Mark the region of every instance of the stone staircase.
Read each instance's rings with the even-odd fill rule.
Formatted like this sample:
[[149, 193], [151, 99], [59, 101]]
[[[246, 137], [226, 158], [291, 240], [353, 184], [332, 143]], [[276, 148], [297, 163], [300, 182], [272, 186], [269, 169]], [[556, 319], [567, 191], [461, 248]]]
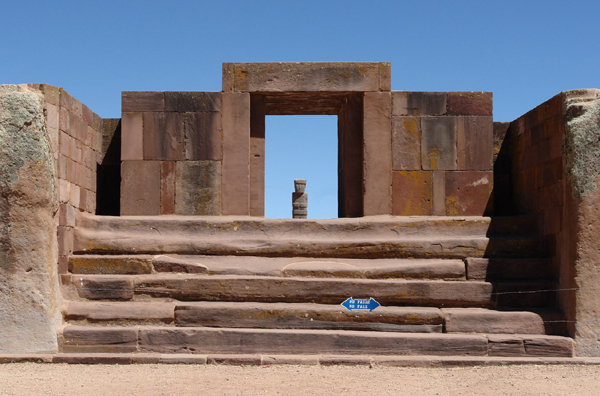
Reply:
[[[555, 309], [557, 284], [552, 278], [542, 239], [535, 234], [535, 221], [529, 217], [393, 217], [389, 216], [324, 220], [276, 220], [256, 218], [173, 216], [104, 217], [78, 214], [73, 254], [69, 261], [69, 273], [63, 275], [64, 325], [58, 339], [63, 353], [306, 355], [548, 357], [573, 357], [573, 340], [559, 335], [564, 333], [562, 313]], [[339, 304], [348, 298], [374, 298], [382, 305], [373, 311], [361, 310], [350, 311]]]

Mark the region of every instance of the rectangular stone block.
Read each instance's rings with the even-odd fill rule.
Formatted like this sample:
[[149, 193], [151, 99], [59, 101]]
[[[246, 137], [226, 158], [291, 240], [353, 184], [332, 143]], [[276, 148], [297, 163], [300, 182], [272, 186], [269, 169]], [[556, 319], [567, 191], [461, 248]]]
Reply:
[[138, 329], [134, 328], [120, 327], [122, 328], [110, 328], [79, 326], [74, 326], [70, 325], [65, 327], [63, 331], [63, 352], [127, 352], [135, 352], [137, 348]]
[[222, 139], [221, 112], [195, 112], [193, 113], [188, 113], [184, 115], [185, 125], [185, 159], [194, 161], [201, 160], [222, 160]]
[[175, 167], [176, 161], [164, 161], [161, 165], [161, 186], [160, 190], [161, 200], [160, 214], [175, 214]]
[[221, 163], [217, 161], [176, 161], [175, 196], [175, 213], [185, 215], [221, 215]]
[[250, 95], [246, 93], [222, 93], [223, 158], [222, 165], [222, 215], [249, 215], [249, 196], [250, 188], [249, 183], [250, 177], [249, 173], [250, 155]]
[[392, 142], [391, 111], [391, 93], [379, 92], [366, 92], [363, 99], [363, 122], [364, 152], [363, 156], [364, 162], [364, 199], [363, 203], [365, 216], [373, 215], [390, 214], [392, 210], [391, 188], [392, 182], [392, 151], [391, 146]]
[[416, 92], [398, 91], [392, 93], [393, 97], [393, 116], [428, 116], [445, 115], [447, 111], [446, 108], [446, 93], [442, 92]]
[[433, 171], [432, 174], [432, 185], [433, 215], [440, 216], [445, 216], [445, 177], [445, 171]]
[[455, 117], [423, 117], [421, 120], [421, 162], [423, 170], [453, 170], [457, 168], [457, 121]]
[[165, 105], [164, 92], [122, 92], [122, 112], [161, 112], [165, 111]]
[[81, 275], [73, 275], [77, 278], [72, 278], [74, 287], [75, 285], [79, 297], [91, 300], [132, 300], [134, 295], [133, 284], [133, 280], [124, 278], [121, 276], [105, 275], [99, 276], [93, 275], [89, 276]]
[[447, 115], [472, 115], [493, 116], [493, 98], [491, 92], [449, 92], [447, 95]]
[[160, 214], [160, 179], [161, 163], [158, 161], [123, 161], [121, 167], [121, 207], [120, 211], [121, 215], [156, 215]]
[[392, 122], [392, 148], [393, 170], [421, 170], [421, 142], [420, 117], [393, 117]]
[[59, 226], [57, 230], [58, 250], [58, 256], [69, 256], [73, 251], [73, 228], [71, 227]]
[[183, 114], [179, 113], [154, 113], [148, 112], [143, 114], [143, 148], [145, 160], [185, 160], [185, 138], [183, 118]]
[[223, 63], [223, 92], [305, 92], [309, 91], [348, 92], [387, 91], [391, 88], [390, 64], [385, 62], [304, 62], [296, 63]]
[[446, 172], [446, 214], [451, 216], [462, 215], [466, 215], [479, 216], [490, 213], [492, 207], [491, 196], [493, 185], [493, 172], [489, 171], [455, 171], [453, 172]]
[[127, 113], [123, 113], [121, 121], [121, 160], [144, 160], [143, 131], [143, 113], [139, 112], [136, 113], [131, 112]]
[[457, 138], [458, 150], [458, 170], [492, 170], [493, 144], [493, 120], [491, 116], [489, 117], [458, 117], [458, 134]]
[[217, 112], [221, 110], [221, 92], [165, 92], [165, 111], [170, 112]]
[[431, 172], [417, 171], [399, 171], [393, 173], [393, 215], [400, 215], [404, 216], [415, 215], [432, 215], [432, 179]]

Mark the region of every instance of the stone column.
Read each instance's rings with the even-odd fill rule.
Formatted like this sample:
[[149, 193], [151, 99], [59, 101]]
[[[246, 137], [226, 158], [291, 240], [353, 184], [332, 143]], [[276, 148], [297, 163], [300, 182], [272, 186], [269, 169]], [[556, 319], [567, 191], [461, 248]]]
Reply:
[[307, 219], [307, 211], [308, 195], [309, 194], [305, 193], [306, 181], [305, 179], [296, 179], [294, 181], [295, 191], [292, 195], [292, 199], [293, 209], [292, 213], [294, 219]]

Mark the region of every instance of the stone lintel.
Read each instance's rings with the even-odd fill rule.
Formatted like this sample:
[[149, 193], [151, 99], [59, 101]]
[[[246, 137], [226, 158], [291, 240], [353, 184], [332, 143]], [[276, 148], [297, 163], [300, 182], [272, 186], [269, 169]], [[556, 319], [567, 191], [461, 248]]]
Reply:
[[391, 91], [391, 66], [389, 62], [310, 62], [286, 63], [274, 62], [272, 63], [223, 63], [223, 92], [232, 92], [344, 92]]

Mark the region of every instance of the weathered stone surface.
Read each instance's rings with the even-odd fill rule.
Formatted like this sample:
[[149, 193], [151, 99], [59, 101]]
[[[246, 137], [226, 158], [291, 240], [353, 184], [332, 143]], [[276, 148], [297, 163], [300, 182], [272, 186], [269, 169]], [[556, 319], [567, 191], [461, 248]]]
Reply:
[[393, 116], [429, 116], [446, 115], [446, 93], [442, 92], [418, 92], [397, 91], [392, 92], [394, 104], [393, 109]]
[[402, 216], [417, 215], [430, 215], [432, 211], [432, 185], [431, 172], [417, 171], [398, 171], [393, 173], [393, 182], [392, 186], [393, 190], [393, 214]]
[[166, 113], [152, 112], [143, 113], [143, 142], [144, 160], [185, 160], [185, 139], [183, 114], [171, 112]]
[[217, 112], [196, 112], [184, 114], [185, 130], [185, 160], [222, 160], [222, 138], [221, 113]]
[[520, 259], [510, 259], [496, 258], [492, 259], [484, 258], [467, 258], [466, 260], [468, 280], [496, 280], [519, 279], [543, 279], [550, 277], [551, 259], [538, 259], [534, 258]]
[[75, 230], [74, 252], [96, 253], [137, 252], [141, 254], [189, 254], [250, 256], [368, 258], [446, 258], [485, 257], [539, 257], [545, 253], [541, 239], [529, 236], [508, 236], [501, 238], [489, 238], [485, 236], [491, 224], [490, 217], [449, 218], [445, 217], [365, 217], [354, 219], [329, 219], [298, 221], [281, 219], [269, 219], [246, 217], [176, 217], [168, 216], [133, 217], [91, 216], [79, 212], [77, 219], [78, 226]]
[[521, 311], [516, 312], [508, 311], [498, 311], [476, 308], [443, 308], [442, 312], [445, 322], [445, 331], [449, 333], [476, 333], [499, 334], [544, 334], [544, 323], [542, 319], [537, 313]]
[[84, 255], [80, 256], [71, 256], [69, 259], [69, 271], [74, 274], [148, 274], [152, 272], [152, 257], [148, 256], [129, 256]]
[[125, 278], [114, 275], [99, 275], [95, 276], [85, 275], [72, 275], [72, 284], [76, 287], [79, 297], [94, 300], [104, 299], [119, 300], [131, 300], [134, 294], [133, 285], [133, 280], [129, 278]]
[[144, 157], [143, 148], [144, 150], [143, 137], [144, 132], [143, 127], [143, 113], [139, 112], [131, 112], [129, 113], [123, 113], [121, 121], [122, 122], [121, 133], [121, 160], [143, 160]]
[[156, 272], [162, 272], [192, 273], [203, 274], [208, 273], [208, 268], [201, 264], [195, 262], [191, 260], [187, 260], [184, 258], [174, 258], [164, 255], [154, 256], [152, 263]]
[[122, 92], [122, 112], [161, 112], [165, 110], [165, 105], [164, 92]]
[[[337, 304], [351, 296], [359, 299], [370, 295], [382, 304], [399, 304], [415, 306], [438, 306], [442, 304], [449, 307], [476, 306], [488, 306], [491, 302], [491, 284], [486, 282], [458, 282], [403, 280], [326, 279], [313, 278], [282, 278], [276, 277], [215, 275], [211, 276], [184, 274], [162, 274], [158, 275], [137, 275], [130, 278], [116, 276], [84, 275], [77, 276], [75, 285], [78, 289], [80, 296], [84, 297], [83, 293], [90, 293], [88, 298], [99, 299], [109, 299], [114, 293], [116, 298], [125, 299], [130, 296], [131, 289], [128, 283], [133, 278], [135, 294], [159, 297], [167, 297], [185, 301], [201, 300], [276, 302], [312, 302], [326, 304]], [[117, 290], [122, 285], [124, 294], [118, 294]]]
[[496, 356], [525, 356], [527, 355], [525, 350], [524, 343], [522, 338], [509, 335], [501, 334], [497, 335], [493, 334], [488, 336], [488, 355], [493, 357]]
[[449, 115], [473, 115], [492, 116], [493, 105], [491, 92], [449, 92], [447, 95], [447, 111]]
[[161, 199], [160, 210], [160, 214], [174, 214], [175, 212], [176, 179], [176, 161], [163, 161], [161, 164], [160, 187], [160, 201]]
[[64, 310], [64, 319], [70, 321], [106, 322], [112, 322], [119, 323], [123, 322], [144, 324], [157, 323], [173, 323], [175, 303], [165, 302], [104, 302], [81, 302], [69, 301]]
[[215, 161], [176, 161], [175, 192], [175, 213], [187, 215], [221, 215], [221, 162]]
[[446, 172], [446, 180], [445, 184], [446, 190], [446, 214], [450, 216], [463, 215], [483, 215], [490, 212], [492, 208], [491, 197], [493, 186], [493, 172], [489, 171], [456, 171], [454, 172]]
[[62, 337], [63, 341], [62, 352], [133, 352], [137, 350], [138, 329], [134, 328], [125, 328], [121, 327], [117, 328], [87, 327], [83, 326], [68, 325], [63, 330]]
[[221, 92], [165, 92], [165, 111], [170, 112], [218, 112], [221, 108]]
[[121, 215], [156, 215], [160, 214], [161, 202], [161, 182], [160, 178], [161, 174], [161, 161], [123, 161], [121, 165], [121, 200], [120, 211]]
[[574, 343], [572, 339], [567, 337], [551, 336], [544, 336], [528, 335], [526, 336], [522, 336], [526, 353], [529, 356], [573, 357], [575, 352]]
[[58, 212], [53, 158], [45, 125], [41, 93], [24, 91], [24, 87], [13, 85], [0, 86], [0, 353], [57, 352], [56, 330], [60, 323], [60, 307], [61, 303], [56, 265], [57, 261], [57, 244], [54, 214]]
[[223, 92], [273, 92], [340, 91], [344, 92], [359, 91], [389, 91], [391, 86], [390, 75], [390, 64], [383, 62], [378, 63], [374, 62], [304, 62], [300, 63], [223, 63]]
[[363, 212], [364, 216], [387, 214], [392, 214], [392, 191], [391, 184], [392, 157], [391, 144], [392, 140], [391, 121], [391, 94], [384, 92], [366, 92], [363, 99], [363, 115], [364, 119], [363, 123], [364, 149], [363, 159], [364, 163], [364, 183]]
[[402, 355], [461, 355], [482, 356], [487, 353], [487, 338], [477, 335], [419, 334], [387, 333], [383, 332], [373, 335], [367, 332], [347, 331], [297, 330], [243, 329], [177, 328], [143, 327], [140, 331], [139, 346], [142, 351], [165, 353], [240, 353], [323, 354], [333, 354], [351, 350], [353, 354]]
[[455, 117], [423, 117], [421, 120], [421, 134], [422, 138], [421, 145], [421, 162], [423, 170], [452, 170], [457, 169], [457, 121]]
[[493, 121], [491, 116], [487, 117], [458, 117], [458, 131], [457, 135], [458, 152], [457, 169], [462, 170], [474, 170], [487, 171], [492, 170], [493, 144]]
[[421, 139], [420, 118], [416, 117], [394, 117], [392, 120], [392, 148], [393, 170], [421, 170]]
[[245, 302], [235, 303], [213, 302], [198, 302], [196, 303], [178, 303], [175, 312], [177, 326], [195, 327], [193, 326], [248, 328], [311, 329], [340, 329], [349, 330], [436, 333], [442, 333], [442, 317], [440, 311], [436, 308], [379, 307], [376, 311], [349, 311], [339, 305], [274, 303], [257, 303]]
[[249, 196], [250, 192], [250, 117], [250, 95], [246, 93], [223, 93], [222, 98], [223, 155], [222, 168], [222, 215], [248, 215], [250, 210]]

